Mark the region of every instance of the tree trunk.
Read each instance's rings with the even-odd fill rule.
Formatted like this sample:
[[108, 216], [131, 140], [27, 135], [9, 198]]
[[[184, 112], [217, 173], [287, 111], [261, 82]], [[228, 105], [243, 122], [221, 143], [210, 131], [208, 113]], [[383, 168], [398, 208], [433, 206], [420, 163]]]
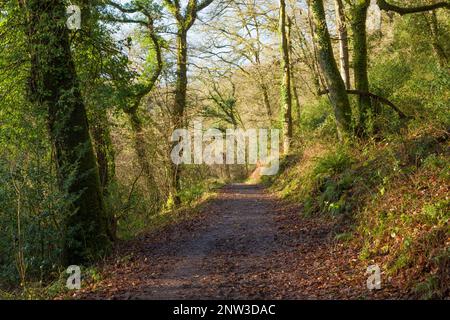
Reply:
[[340, 74], [333, 52], [330, 35], [326, 23], [326, 17], [322, 0], [313, 0], [311, 5], [312, 9], [312, 16], [315, 27], [314, 38], [317, 45], [317, 54], [320, 66], [324, 75], [326, 83], [328, 87], [330, 100], [333, 107], [339, 135], [341, 139], [351, 131], [351, 109], [344, 82]]
[[291, 81], [290, 61], [289, 48], [287, 33], [286, 5], [285, 0], [280, 0], [280, 13], [279, 30], [281, 38], [282, 68], [281, 100], [282, 123], [283, 133], [283, 154], [289, 154], [293, 132], [292, 125], [292, 104]]
[[292, 90], [294, 98], [295, 104], [295, 108], [297, 120], [296, 123], [297, 126], [300, 126], [301, 116], [301, 107], [298, 92], [297, 86], [295, 82], [294, 74], [293, 73], [291, 78], [292, 86]]
[[288, 18], [288, 24], [287, 35], [289, 51], [291, 63], [290, 72], [292, 94], [294, 99], [295, 105], [295, 110], [297, 119], [297, 126], [301, 125], [300, 124], [301, 110], [297, 86], [295, 76], [295, 67], [294, 69], [295, 64], [292, 61], [293, 54], [292, 37], [292, 22], [290, 18]]
[[[176, 129], [184, 128], [184, 112], [186, 107], [187, 93], [187, 32], [180, 22], [177, 37], [177, 76], [175, 94], [175, 106], [173, 116], [173, 124]], [[174, 204], [177, 206], [181, 204], [179, 193], [181, 189], [181, 184], [180, 177], [181, 169], [179, 165], [173, 164], [172, 169], [173, 178], [172, 182], [173, 196]], [[179, 142], [174, 142], [174, 148], [177, 143]]]
[[348, 36], [344, 7], [342, 0], [334, 0], [335, 4], [336, 24], [338, 33], [339, 41], [339, 51], [340, 71], [347, 90], [351, 88], [350, 76], [349, 59]]
[[[366, 27], [367, 12], [370, 5], [370, 0], [358, 0], [352, 9], [351, 25], [353, 33], [353, 61], [354, 73], [355, 89], [364, 92], [369, 92], [368, 65], [367, 40]], [[358, 96], [359, 122], [359, 134], [366, 134], [372, 130], [369, 127], [373, 124], [373, 112], [370, 97], [364, 96]]]
[[[185, 127], [184, 122], [184, 112], [186, 107], [187, 95], [187, 62], [188, 58], [187, 41], [187, 35], [188, 31], [194, 24], [198, 16], [198, 13], [208, 7], [215, 0], [205, 0], [201, 1], [195, 0], [189, 0], [185, 9], [182, 10], [180, 1], [164, 0], [163, 2], [169, 11], [177, 21], [177, 76], [175, 92], [175, 105], [173, 115], [173, 124], [176, 129], [180, 129]], [[181, 168], [177, 165], [173, 164], [172, 169], [172, 194], [175, 206], [182, 204], [178, 193], [181, 189], [181, 183], [180, 178]], [[177, 145], [178, 142], [173, 142], [173, 148]]]
[[111, 229], [111, 221], [105, 212], [98, 169], [94, 152], [91, 141], [85, 107], [82, 97], [69, 43], [69, 34], [66, 25], [66, 11], [65, 2], [60, 0], [31, 0], [27, 3], [30, 15], [30, 20], [28, 26], [28, 34], [31, 51], [30, 98], [48, 112], [47, 120], [50, 137], [54, 146], [59, 180], [61, 187], [75, 197], [72, 203], [74, 211], [66, 220], [65, 258], [68, 264], [80, 264], [98, 256], [110, 247], [113, 236]]

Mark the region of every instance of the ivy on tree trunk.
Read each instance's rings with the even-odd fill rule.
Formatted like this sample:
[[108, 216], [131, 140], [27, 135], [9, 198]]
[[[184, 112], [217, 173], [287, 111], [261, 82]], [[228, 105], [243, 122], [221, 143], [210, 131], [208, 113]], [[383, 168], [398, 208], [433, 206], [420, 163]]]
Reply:
[[69, 42], [69, 31], [66, 27], [66, 11], [65, 2], [60, 0], [29, 0], [23, 8], [28, 11], [27, 34], [29, 39], [31, 63], [29, 86], [30, 97], [34, 103], [47, 112], [47, 120], [50, 138], [54, 147], [58, 176], [61, 188], [70, 193], [73, 212], [66, 220], [65, 256], [67, 264], [80, 264], [98, 256], [110, 247], [114, 235], [110, 227], [112, 219], [107, 216], [104, 206], [97, 164], [90, 136], [86, 110], [81, 93]]
[[[366, 28], [367, 13], [370, 5], [370, 0], [358, 0], [352, 8], [351, 25], [353, 33], [353, 57], [354, 79], [355, 89], [362, 92], [369, 92], [368, 65], [367, 39]], [[362, 95], [358, 96], [359, 126], [359, 133], [364, 135], [370, 131], [369, 126], [373, 123], [372, 119], [373, 113], [371, 101], [370, 97]]]

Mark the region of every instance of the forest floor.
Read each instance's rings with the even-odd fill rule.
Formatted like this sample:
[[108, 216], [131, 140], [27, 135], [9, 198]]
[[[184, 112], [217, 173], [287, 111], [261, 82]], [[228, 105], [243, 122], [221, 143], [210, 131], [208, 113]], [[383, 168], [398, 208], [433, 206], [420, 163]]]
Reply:
[[382, 290], [370, 291], [366, 287], [368, 262], [362, 262], [358, 257], [359, 250], [351, 245], [334, 240], [339, 226], [331, 220], [322, 218], [306, 218], [301, 216], [299, 206], [281, 201], [258, 185], [233, 184], [223, 188], [216, 197], [205, 204], [198, 215], [130, 241], [119, 243], [114, 255], [101, 265], [102, 279], [84, 287], [70, 297], [77, 299], [309, 299], [368, 299], [405, 298], [406, 293], [391, 279], [382, 279]]

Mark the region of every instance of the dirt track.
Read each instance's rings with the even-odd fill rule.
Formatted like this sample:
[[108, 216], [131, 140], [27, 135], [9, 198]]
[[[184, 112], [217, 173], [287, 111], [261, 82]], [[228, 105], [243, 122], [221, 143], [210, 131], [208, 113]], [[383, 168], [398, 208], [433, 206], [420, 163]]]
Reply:
[[367, 291], [364, 265], [357, 259], [357, 249], [333, 241], [335, 226], [332, 222], [320, 219], [305, 219], [300, 217], [298, 207], [282, 203], [259, 186], [236, 184], [225, 187], [216, 198], [206, 205], [198, 217], [176, 224], [158, 232], [121, 245], [116, 254], [103, 268], [104, 280], [77, 293], [74, 297], [84, 299], [353, 299], [396, 298], [392, 293], [397, 291], [391, 284], [385, 285], [383, 290], [375, 292]]

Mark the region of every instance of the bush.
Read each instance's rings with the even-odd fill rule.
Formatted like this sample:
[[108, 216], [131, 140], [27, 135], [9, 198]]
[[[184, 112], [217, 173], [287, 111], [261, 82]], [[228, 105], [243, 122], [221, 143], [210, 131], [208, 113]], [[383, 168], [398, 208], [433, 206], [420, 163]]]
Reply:
[[325, 96], [302, 107], [301, 119], [300, 124], [300, 133], [304, 135], [313, 134], [320, 136], [336, 136], [337, 132], [334, 118], [332, 108], [327, 97]]
[[4, 158], [0, 162], [0, 277], [2, 281], [1, 285], [5, 286], [16, 283], [26, 286], [28, 280], [38, 280], [43, 283], [60, 272], [62, 260], [64, 235], [64, 220], [70, 212], [71, 197], [66, 194], [60, 192], [48, 160], [48, 154], [42, 154], [42, 151], [36, 150], [36, 154], [28, 153], [12, 162]]

